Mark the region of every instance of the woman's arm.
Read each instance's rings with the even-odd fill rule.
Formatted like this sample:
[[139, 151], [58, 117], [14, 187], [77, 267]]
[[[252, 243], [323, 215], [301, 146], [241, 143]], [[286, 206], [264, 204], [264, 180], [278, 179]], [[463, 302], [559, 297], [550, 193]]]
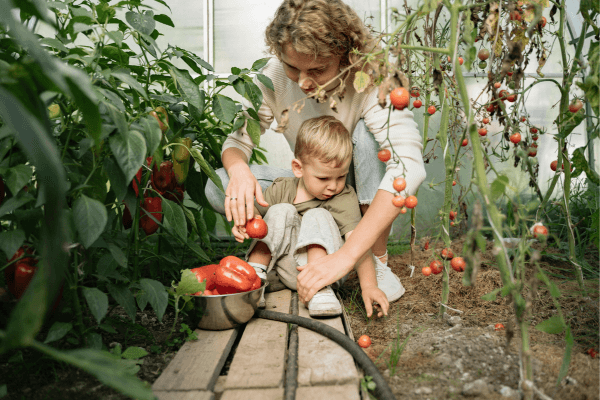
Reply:
[[259, 204], [266, 207], [268, 204], [265, 200], [259, 183], [250, 170], [247, 157], [241, 149], [231, 147], [224, 150], [222, 154], [222, 162], [229, 176], [230, 180], [226, 190], [226, 194], [224, 207], [226, 212], [226, 217], [228, 221], [234, 221], [235, 225], [242, 226], [246, 224], [246, 219], [251, 219], [254, 214], [254, 196]]
[[392, 205], [393, 193], [379, 189], [368, 210], [341, 249], [334, 253], [302, 266], [296, 267], [300, 272], [297, 278], [297, 289], [300, 299], [306, 302], [310, 300], [319, 289], [336, 281], [351, 271], [355, 265], [360, 259], [372, 246], [385, 229], [392, 223], [399, 214], [400, 209]]

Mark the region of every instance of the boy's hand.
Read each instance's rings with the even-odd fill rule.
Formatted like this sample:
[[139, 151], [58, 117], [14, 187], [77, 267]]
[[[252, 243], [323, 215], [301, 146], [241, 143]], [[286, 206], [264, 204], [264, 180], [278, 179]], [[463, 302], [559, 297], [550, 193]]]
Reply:
[[249, 238], [248, 234], [246, 232], [245, 226], [233, 226], [232, 229], [232, 233], [237, 241], [241, 243], [243, 243], [244, 240]]
[[377, 309], [377, 317], [387, 316], [389, 308], [389, 303], [387, 298], [384, 292], [380, 290], [377, 286], [372, 286], [362, 290], [362, 296], [365, 306], [367, 313], [367, 317], [371, 317], [373, 313], [373, 308]]

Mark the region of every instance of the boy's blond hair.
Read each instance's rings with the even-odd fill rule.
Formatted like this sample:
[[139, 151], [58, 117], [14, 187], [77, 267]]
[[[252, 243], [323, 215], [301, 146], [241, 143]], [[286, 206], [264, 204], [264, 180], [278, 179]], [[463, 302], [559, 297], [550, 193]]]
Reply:
[[310, 162], [311, 159], [316, 159], [324, 163], [334, 162], [336, 168], [340, 167], [352, 156], [353, 148], [351, 137], [348, 131], [340, 121], [332, 116], [321, 116], [304, 121], [299, 130], [296, 140], [294, 152], [296, 158], [303, 162]]

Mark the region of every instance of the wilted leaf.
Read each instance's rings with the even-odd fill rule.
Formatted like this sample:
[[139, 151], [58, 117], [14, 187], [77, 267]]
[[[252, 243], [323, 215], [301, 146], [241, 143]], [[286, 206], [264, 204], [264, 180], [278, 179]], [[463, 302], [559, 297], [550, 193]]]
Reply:
[[371, 81], [371, 80], [370, 76], [366, 73], [361, 71], [357, 71], [359, 72], [356, 72], [355, 77], [353, 84], [355, 89], [357, 93], [361, 93], [365, 91], [364, 90], [368, 88]]

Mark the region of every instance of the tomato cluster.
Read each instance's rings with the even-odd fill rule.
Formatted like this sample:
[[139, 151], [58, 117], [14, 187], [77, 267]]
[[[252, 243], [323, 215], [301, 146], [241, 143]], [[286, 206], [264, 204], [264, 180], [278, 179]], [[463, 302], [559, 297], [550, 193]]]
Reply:
[[[454, 257], [452, 249], [448, 248], [444, 248], [441, 252], [441, 257], [444, 259], [451, 259], [450, 264], [453, 269], [457, 272], [462, 272], [465, 270], [466, 264], [465, 260], [461, 257]], [[442, 262], [438, 260], [434, 260], [427, 266], [422, 268], [423, 275], [428, 276], [432, 274], [432, 273], [436, 275], [441, 273], [444, 268]], [[454, 217], [456, 214], [454, 212]]]
[[239, 293], [255, 290], [261, 287], [262, 282], [253, 267], [244, 261], [234, 256], [227, 256], [220, 260], [219, 264], [212, 264], [192, 269], [191, 271], [196, 274], [198, 282], [206, 282], [205, 291], [194, 293], [194, 295], [219, 295]]

